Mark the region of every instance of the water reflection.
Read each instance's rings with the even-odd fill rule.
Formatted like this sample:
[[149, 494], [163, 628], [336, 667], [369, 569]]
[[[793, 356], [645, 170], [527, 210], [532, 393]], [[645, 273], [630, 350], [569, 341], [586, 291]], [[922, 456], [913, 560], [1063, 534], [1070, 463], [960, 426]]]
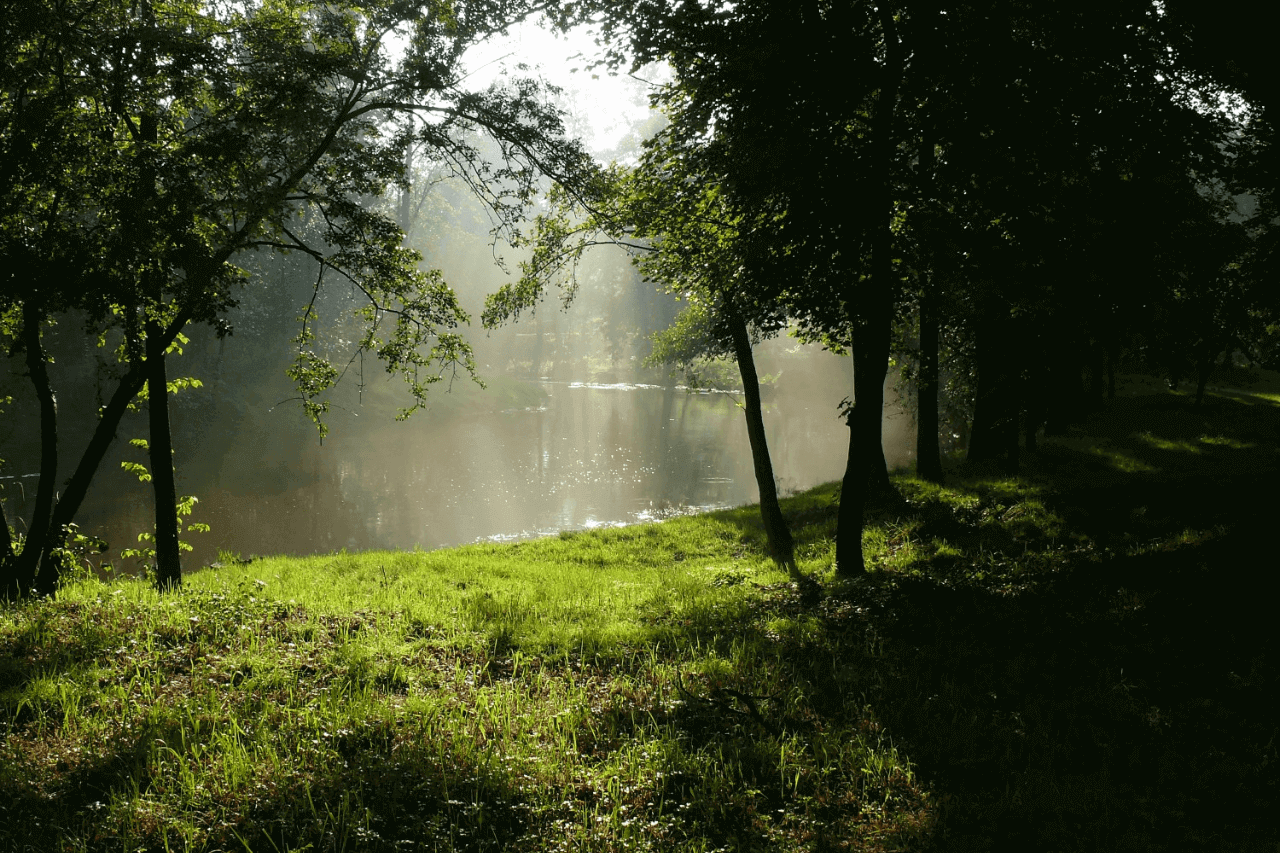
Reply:
[[[197, 550], [184, 559], [190, 567], [209, 563], [221, 549], [242, 554], [304, 554], [376, 548], [425, 549], [486, 539], [498, 541], [655, 519], [679, 512], [738, 505], [758, 499], [743, 415], [733, 394], [698, 394], [653, 386], [541, 382], [541, 404], [486, 414], [438, 416], [426, 411], [405, 422], [362, 423], [359, 431], [336, 426], [322, 445], [303, 447], [282, 438], [276, 447], [269, 435], [236, 450], [202, 481], [188, 477], [179, 490], [200, 495], [199, 515], [214, 531], [190, 538]], [[825, 400], [775, 399], [765, 418], [781, 488], [796, 489], [837, 478], [843, 471], [846, 434]], [[115, 551], [150, 525], [148, 500], [140, 493], [128, 506], [112, 500], [110, 518], [86, 518], [86, 527], [107, 536]]]

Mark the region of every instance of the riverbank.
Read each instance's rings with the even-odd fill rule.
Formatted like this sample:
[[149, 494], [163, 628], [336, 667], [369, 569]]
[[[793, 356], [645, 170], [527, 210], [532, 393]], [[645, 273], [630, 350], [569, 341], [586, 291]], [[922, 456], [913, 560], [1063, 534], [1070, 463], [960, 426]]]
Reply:
[[867, 533], [872, 575], [852, 584], [830, 576], [837, 487], [824, 485], [784, 500], [802, 566], [821, 586], [799, 590], [765, 560], [754, 507], [505, 545], [251, 561], [193, 575], [182, 593], [162, 598], [138, 582], [84, 582], [52, 600], [0, 609], [0, 850], [529, 850], [1275, 850], [1279, 760], [1273, 698], [1280, 688], [1270, 590], [1271, 485], [1280, 466], [1278, 397], [1260, 388], [1216, 392], [1203, 407], [1135, 379], [1121, 397], [1070, 435], [1046, 441], [1018, 478], [961, 466], [943, 488], [899, 477], [905, 505], [879, 508]]

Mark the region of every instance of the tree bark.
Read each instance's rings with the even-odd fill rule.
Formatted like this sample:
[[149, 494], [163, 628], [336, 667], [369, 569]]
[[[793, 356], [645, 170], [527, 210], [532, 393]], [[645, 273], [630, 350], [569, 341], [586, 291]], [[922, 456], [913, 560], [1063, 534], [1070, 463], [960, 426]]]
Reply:
[[58, 457], [57, 408], [47, 369], [47, 362], [40, 338], [40, 325], [43, 317], [39, 309], [29, 300], [23, 306], [23, 335], [28, 373], [34, 387], [40, 410], [41, 458], [36, 500], [31, 523], [16, 565], [16, 592], [21, 595], [31, 590], [41, 595], [52, 595], [57, 589], [57, 566], [54, 560], [41, 560], [49, 536], [52, 511], [56, 488]]
[[[869, 411], [862, 413], [870, 422], [867, 426], [869, 431], [863, 443], [864, 451], [868, 454], [867, 467], [867, 485], [869, 497], [890, 498], [898, 494], [890, 482], [883, 446], [884, 385], [886, 380], [889, 357], [889, 348], [887, 339], [882, 360], [877, 352], [868, 359], [871, 365], [882, 364], [883, 368], [879, 370], [878, 392], [874, 396], [878, 402], [878, 409], [873, 413]], [[886, 318], [884, 321], [886, 326], [892, 321]]]
[[861, 539], [864, 517], [867, 488], [866, 454], [861, 452], [860, 422], [854, 406], [846, 412], [846, 424], [849, 430], [849, 444], [846, 467], [841, 487], [836, 536], [836, 566], [838, 574], [846, 577], [865, 575], [866, 571]]
[[730, 308], [727, 315], [731, 330], [735, 356], [743, 384], [748, 437], [751, 449], [755, 476], [760, 494], [760, 510], [770, 556], [780, 567], [784, 567], [795, 577], [798, 573], [794, 552], [794, 541], [780, 507], [763, 420], [759, 384], [747, 326], [740, 314]]
[[854, 334], [855, 401], [845, 420], [850, 429], [850, 445], [837, 522], [836, 569], [843, 576], [863, 575], [866, 571], [861, 539], [868, 493], [872, 488], [892, 492], [883, 453], [882, 435], [884, 383], [887, 374], [893, 294], [892, 238], [893, 199], [890, 185], [893, 156], [894, 109], [903, 71], [903, 53], [891, 12], [884, 3], [876, 7], [886, 51], [882, 82], [874, 108], [872, 145], [880, 179], [871, 202], [868, 226], [871, 239], [870, 275], [863, 292], [851, 303], [858, 306], [860, 316], [851, 318]]
[[167, 591], [181, 587], [181, 569], [176, 508], [177, 502], [168, 407], [167, 380], [165, 365], [165, 345], [160, 325], [149, 319], [146, 324], [146, 366], [148, 390], [149, 434], [149, 448], [155, 507], [156, 582], [160, 590]]

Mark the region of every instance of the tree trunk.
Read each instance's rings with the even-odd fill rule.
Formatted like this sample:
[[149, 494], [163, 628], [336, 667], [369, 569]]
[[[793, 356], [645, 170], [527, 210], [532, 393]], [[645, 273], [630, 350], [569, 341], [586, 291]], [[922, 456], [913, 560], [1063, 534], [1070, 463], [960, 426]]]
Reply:
[[1021, 404], [1018, 393], [1021, 386], [1021, 381], [1007, 381], [1009, 396], [1006, 400], [1006, 421], [1003, 431], [1003, 438], [1005, 443], [1004, 468], [1006, 474], [1015, 475], [1019, 472], [1020, 456], [1020, 436], [1019, 419]]
[[871, 203], [868, 224], [871, 241], [870, 277], [858, 299], [853, 300], [861, 315], [850, 319], [854, 334], [855, 401], [846, 421], [850, 429], [850, 444], [837, 522], [836, 569], [840, 575], [851, 576], [866, 574], [861, 538], [868, 492], [873, 488], [892, 493], [883, 453], [882, 432], [885, 381], [888, 364], [893, 293], [892, 234], [890, 227], [894, 213], [890, 177], [893, 159], [894, 110], [903, 71], [903, 53], [891, 11], [883, 3], [876, 8], [884, 38], [886, 59], [873, 117], [873, 145], [880, 178]]
[[862, 443], [859, 433], [859, 423], [855, 406], [846, 413], [846, 423], [849, 430], [849, 444], [846, 467], [841, 487], [836, 536], [836, 566], [838, 574], [845, 576], [857, 576], [866, 574], [861, 538], [864, 516], [867, 489], [866, 454], [861, 452]]
[[38, 595], [53, 595], [57, 587], [57, 563], [53, 560], [41, 560], [49, 536], [52, 511], [56, 488], [58, 459], [57, 408], [47, 369], [47, 363], [40, 336], [41, 312], [29, 301], [24, 303], [22, 329], [28, 372], [38, 398], [40, 413], [41, 451], [40, 474], [33, 516], [22, 550], [17, 559], [16, 576], [18, 595], [33, 589]]
[[747, 430], [752, 454], [754, 471], [760, 495], [760, 510], [770, 556], [780, 567], [784, 567], [794, 576], [798, 574], [794, 553], [794, 540], [780, 508], [763, 419], [759, 386], [748, 329], [745, 322], [737, 312], [730, 308], [728, 318], [731, 327], [734, 351], [743, 384]]
[[1197, 361], [1197, 385], [1194, 405], [1198, 408], [1202, 405], [1208, 379], [1210, 378], [1219, 349], [1213, 344], [1207, 343], [1201, 346]]
[[166, 591], [181, 587], [181, 570], [176, 507], [177, 503], [167, 397], [167, 380], [165, 366], [165, 345], [161, 328], [154, 320], [148, 320], [146, 326], [149, 429], [149, 448], [155, 507], [156, 582], [159, 590]]
[[[869, 497], [891, 498], [897, 495], [889, 477], [883, 446], [884, 385], [887, 377], [888, 351], [886, 346], [883, 362], [884, 368], [879, 373], [878, 393], [874, 395], [879, 402], [878, 408], [873, 415], [870, 411], [862, 413], [865, 418], [874, 419], [868, 426], [870, 431], [862, 445], [868, 455], [867, 468], [867, 484]], [[872, 362], [880, 362], [879, 358], [874, 358]], [[886, 325], [891, 321], [885, 319]]]

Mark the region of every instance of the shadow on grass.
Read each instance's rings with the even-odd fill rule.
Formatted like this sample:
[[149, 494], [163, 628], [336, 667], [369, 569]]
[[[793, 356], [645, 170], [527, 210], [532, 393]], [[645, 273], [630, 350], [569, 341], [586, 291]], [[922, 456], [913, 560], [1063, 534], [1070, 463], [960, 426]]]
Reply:
[[1272, 850], [1277, 837], [1272, 809], [1277, 793], [1274, 696], [1277, 686], [1275, 642], [1262, 596], [1270, 584], [1245, 572], [1228, 579], [1254, 550], [1238, 538], [1076, 567], [1054, 584], [1013, 596], [944, 586], [929, 579], [903, 580], [885, 597], [880, 622], [889, 640], [883, 660], [866, 663], [892, 677], [881, 678], [873, 701], [892, 730], [903, 739], [919, 772], [954, 799], [939, 832], [948, 845], [987, 849], [1023, 844], [1032, 849]]

